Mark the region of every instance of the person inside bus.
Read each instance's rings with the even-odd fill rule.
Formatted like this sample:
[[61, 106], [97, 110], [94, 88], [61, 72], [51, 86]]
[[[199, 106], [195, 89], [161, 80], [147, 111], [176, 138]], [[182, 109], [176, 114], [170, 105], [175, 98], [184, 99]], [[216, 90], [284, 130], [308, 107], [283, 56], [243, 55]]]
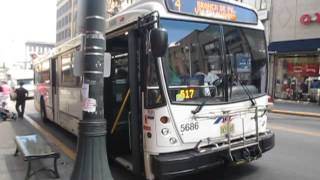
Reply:
[[209, 90], [211, 89], [209, 88], [205, 88], [204, 91], [205, 96], [213, 96], [217, 95], [218, 88], [216, 87], [215, 87], [217, 83], [217, 82], [220, 78], [216, 72], [215, 65], [211, 64], [209, 67], [210, 69], [207, 75], [205, 76], [204, 81], [204, 85], [207, 86], [214, 86], [214, 87], [216, 91]]
[[[25, 103], [28, 96], [28, 91], [24, 88], [23, 87], [23, 82], [21, 82], [19, 83], [20, 87], [15, 90], [16, 96], [16, 110], [18, 114], [19, 119], [20, 118], [23, 118], [25, 107]], [[20, 109], [21, 106], [21, 111]]]

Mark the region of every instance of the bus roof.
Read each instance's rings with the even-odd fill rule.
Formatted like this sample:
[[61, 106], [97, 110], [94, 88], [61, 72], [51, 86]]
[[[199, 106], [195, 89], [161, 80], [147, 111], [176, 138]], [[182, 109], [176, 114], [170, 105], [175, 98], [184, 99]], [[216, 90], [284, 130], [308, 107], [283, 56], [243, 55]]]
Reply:
[[[182, 3], [185, 3], [184, 9], [177, 11], [172, 8], [176, 8], [169, 4], [171, 0], [150, 0], [146, 1], [138, 1], [132, 4], [132, 5], [121, 11], [116, 15], [106, 20], [106, 34], [120, 28], [124, 27], [137, 21], [138, 17], [142, 17], [145, 15], [155, 11], [159, 11], [160, 17], [164, 18], [184, 20], [191, 21], [232, 25], [256, 29], [264, 30], [263, 24], [258, 20], [258, 16], [255, 10], [251, 7], [245, 4], [234, 1], [228, 0], [178, 0]], [[209, 12], [210, 17], [203, 15], [203, 13], [214, 9], [212, 8], [221, 6], [222, 8], [226, 8], [226, 13], [231, 12], [236, 13], [238, 19], [242, 19], [248, 18], [248, 14], [244, 14], [250, 12], [249, 16], [250, 15], [256, 17], [256, 23], [241, 22], [239, 21], [226, 20], [218, 16], [212, 17], [217, 12]], [[199, 7], [203, 8], [202, 16], [196, 16], [194, 10], [194, 9]], [[221, 12], [219, 8], [217, 13]]]
[[36, 64], [37, 64], [41, 62], [51, 58], [57, 56], [57, 55], [70, 50], [77, 47], [81, 45], [83, 40], [84, 35], [82, 34], [81, 34], [77, 36], [64, 43], [59, 46], [55, 47], [53, 51], [50, 55], [39, 57], [32, 61], [34, 62], [31, 63]]

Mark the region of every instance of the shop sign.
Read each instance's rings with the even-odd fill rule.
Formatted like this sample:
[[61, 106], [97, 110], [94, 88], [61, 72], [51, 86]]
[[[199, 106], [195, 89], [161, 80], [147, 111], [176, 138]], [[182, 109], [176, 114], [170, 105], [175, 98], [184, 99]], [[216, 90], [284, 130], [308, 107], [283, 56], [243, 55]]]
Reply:
[[320, 24], [320, 12], [318, 12], [314, 14], [309, 15], [311, 14], [305, 14], [300, 17], [300, 20], [301, 24], [305, 25], [309, 25], [314, 22]]
[[298, 74], [305, 75], [318, 75], [319, 73], [319, 65], [317, 64], [298, 64], [288, 63], [288, 73]]

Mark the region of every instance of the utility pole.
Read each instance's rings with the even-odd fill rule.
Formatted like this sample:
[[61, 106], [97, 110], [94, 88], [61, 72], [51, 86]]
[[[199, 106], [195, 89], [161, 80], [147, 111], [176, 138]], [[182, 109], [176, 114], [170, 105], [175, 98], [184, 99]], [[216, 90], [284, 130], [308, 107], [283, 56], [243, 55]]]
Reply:
[[106, 7], [105, 0], [79, 0], [79, 10], [82, 11], [84, 21], [83, 28], [79, 31], [86, 34], [83, 49], [84, 53], [83, 68], [83, 88], [82, 86], [83, 100], [82, 104], [83, 118], [79, 124], [79, 131], [77, 151], [77, 156], [71, 178], [71, 180], [113, 180], [108, 163], [106, 147], [106, 121], [104, 120], [103, 97], [103, 71], [104, 63], [105, 41], [104, 35], [105, 27], [105, 19]]

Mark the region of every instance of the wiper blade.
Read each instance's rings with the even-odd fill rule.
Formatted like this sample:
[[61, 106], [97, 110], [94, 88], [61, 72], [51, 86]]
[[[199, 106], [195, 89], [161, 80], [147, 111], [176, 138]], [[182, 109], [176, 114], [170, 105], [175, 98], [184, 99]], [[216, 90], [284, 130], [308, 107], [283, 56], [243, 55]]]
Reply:
[[203, 107], [207, 102], [209, 99], [209, 97], [205, 99], [201, 104], [197, 106], [195, 110], [192, 110], [191, 113], [195, 115], [196, 114], [200, 112]]
[[[196, 109], [192, 110], [191, 113], [195, 115], [196, 114], [200, 112], [204, 105], [206, 105], [207, 101], [211, 98], [209, 97], [205, 99], [204, 99], [201, 104], [196, 107]], [[211, 96], [213, 92], [211, 91], [213, 90], [218, 87], [214, 84], [217, 84], [215, 83], [221, 80], [221, 78], [218, 79], [216, 79], [212, 84], [213, 88], [212, 86], [212, 90], [208, 90], [210, 91], [210, 96]]]
[[256, 102], [254, 98], [253, 98], [251, 93], [247, 86], [243, 84], [241, 80], [239, 80], [240, 84], [244, 90], [246, 94], [249, 98], [250, 102], [251, 100], [252, 106], [255, 106], [256, 104]]

